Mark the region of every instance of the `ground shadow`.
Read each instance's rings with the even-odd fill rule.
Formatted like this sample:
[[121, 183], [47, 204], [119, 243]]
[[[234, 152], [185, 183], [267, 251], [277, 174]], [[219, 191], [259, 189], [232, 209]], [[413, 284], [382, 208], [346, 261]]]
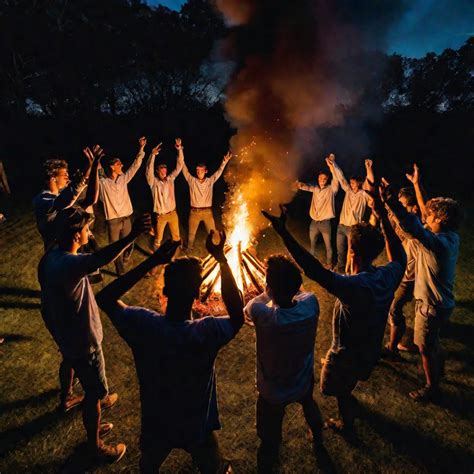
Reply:
[[60, 467], [58, 472], [62, 474], [78, 474], [88, 472], [93, 472], [101, 466], [93, 461], [88, 453], [86, 443], [81, 443], [75, 447], [71, 455], [65, 460], [64, 464]]
[[442, 338], [451, 339], [462, 343], [467, 346], [470, 346], [472, 341], [474, 338], [474, 326], [469, 324], [464, 324], [450, 321], [441, 329], [440, 335]]
[[[380, 413], [373, 411], [366, 405], [360, 405], [361, 414], [365, 420], [370, 423], [371, 427], [378, 432], [381, 437], [386, 441], [391, 443], [394, 450], [402, 455], [408, 456], [416, 465], [421, 466], [429, 472], [452, 472], [454, 465], [456, 472], [472, 472], [473, 465], [471, 452], [455, 448], [445, 444], [441, 444], [435, 439], [431, 437], [426, 433], [422, 434], [412, 427], [402, 426], [395, 421]], [[366, 445], [367, 449], [371, 450], [370, 446]]]
[[457, 300], [456, 302], [456, 306], [461, 308], [469, 310], [469, 311], [474, 312], [474, 300]]
[[41, 294], [40, 290], [36, 290], [27, 288], [9, 287], [0, 286], [0, 296], [6, 295], [9, 296], [18, 296], [30, 298], [40, 298]]
[[144, 256], [148, 257], [152, 255], [152, 252], [149, 251], [139, 245], [135, 243], [134, 248], [135, 249]]
[[15, 334], [7, 333], [5, 334], [1, 334], [1, 337], [4, 338], [4, 345], [10, 343], [14, 342], [29, 341], [35, 339], [31, 336], [27, 336], [19, 334]]
[[115, 272], [105, 269], [101, 269], [101, 273], [102, 273], [109, 276], [116, 277], [119, 275]]
[[0, 304], [0, 309], [41, 309], [41, 304], [39, 303], [32, 303], [20, 301], [1, 301]]
[[17, 409], [26, 407], [31, 408], [38, 406], [44, 403], [49, 400], [54, 396], [57, 396], [59, 392], [59, 389], [51, 389], [38, 395], [32, 396], [27, 398], [16, 400], [10, 402], [2, 403], [0, 407], [3, 414], [4, 413]]

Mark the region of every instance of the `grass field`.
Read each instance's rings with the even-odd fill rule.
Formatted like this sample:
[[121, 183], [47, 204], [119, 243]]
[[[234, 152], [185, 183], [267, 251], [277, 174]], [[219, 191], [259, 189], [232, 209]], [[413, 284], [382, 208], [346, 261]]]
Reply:
[[[120, 394], [119, 403], [104, 416], [116, 426], [108, 440], [128, 444], [127, 454], [118, 465], [96, 467], [87, 465], [84, 446], [85, 436], [79, 410], [61, 416], [56, 410], [58, 399], [57, 369], [60, 358], [57, 350], [41, 319], [36, 267], [41, 254], [42, 246], [30, 212], [18, 209], [5, 225], [0, 227], [0, 335], [7, 339], [0, 347], [0, 473], [93, 472], [138, 472], [139, 405], [138, 386], [131, 352], [103, 314], [104, 348], [110, 388]], [[363, 472], [404, 473], [427, 472], [472, 473], [474, 469], [474, 293], [474, 257], [473, 222], [468, 222], [462, 230], [462, 248], [458, 268], [456, 290], [457, 306], [450, 323], [444, 332], [442, 342], [447, 358], [442, 400], [439, 405], [417, 405], [407, 397], [408, 392], [422, 384], [421, 368], [417, 355], [407, 355], [405, 363], [380, 363], [368, 382], [360, 384], [354, 392], [362, 404], [364, 417], [356, 422], [357, 443], [349, 443], [334, 433], [324, 432], [324, 442], [336, 471], [350, 473]], [[237, 337], [221, 351], [217, 361], [218, 387], [222, 429], [218, 436], [225, 456], [231, 459], [236, 473], [256, 473], [257, 439], [254, 424], [254, 407], [256, 396], [254, 381], [255, 352], [253, 330], [245, 325]], [[285, 417], [280, 472], [287, 473], [320, 472], [318, 462], [313, 456], [301, 409], [291, 405]], [[319, 361], [330, 345], [333, 298], [314, 283], [306, 279], [305, 288], [315, 291], [320, 301], [321, 313], [316, 344], [316, 378], [320, 371]], [[139, 283], [125, 298], [126, 302], [158, 309], [156, 280], [148, 279]], [[163, 466], [162, 473], [195, 473], [188, 454], [174, 450]], [[261, 258], [284, 249], [271, 230], [261, 239], [257, 250]], [[315, 396], [324, 416], [335, 415], [336, 401], [321, 396], [315, 389]], [[104, 243], [105, 229], [99, 221], [96, 231], [100, 242]], [[306, 240], [306, 228], [293, 226], [298, 236]], [[144, 257], [136, 250], [133, 257], [135, 264]], [[138, 244], [147, 247], [143, 238]]]

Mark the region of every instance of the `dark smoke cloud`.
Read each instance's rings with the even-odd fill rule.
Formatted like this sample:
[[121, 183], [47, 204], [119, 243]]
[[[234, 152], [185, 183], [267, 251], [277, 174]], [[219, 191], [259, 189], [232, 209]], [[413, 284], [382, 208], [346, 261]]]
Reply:
[[263, 225], [259, 212], [261, 208], [274, 209], [278, 203], [288, 201], [294, 192], [291, 185], [297, 174], [306, 147], [316, 145], [318, 139], [314, 131], [323, 126], [337, 126], [343, 123], [345, 110], [356, 103], [364, 84], [364, 77], [353, 77], [351, 65], [364, 49], [383, 49], [386, 30], [404, 12], [405, 4], [399, 0], [346, 0], [342, 1], [268, 0], [216, 0], [216, 5], [224, 15], [231, 30], [227, 51], [232, 51], [232, 59], [237, 63], [236, 71], [226, 90], [226, 111], [237, 132], [231, 143], [233, 151], [238, 155], [231, 165], [227, 175], [231, 190], [227, 200], [226, 219], [232, 225], [233, 204], [236, 200], [236, 194], [241, 193], [249, 205], [250, 220], [256, 231]]

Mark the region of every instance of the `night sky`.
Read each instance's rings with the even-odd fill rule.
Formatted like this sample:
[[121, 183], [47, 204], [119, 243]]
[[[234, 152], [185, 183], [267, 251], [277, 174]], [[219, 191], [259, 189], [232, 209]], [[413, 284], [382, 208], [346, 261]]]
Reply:
[[[456, 49], [464, 43], [470, 35], [474, 35], [474, 0], [409, 0], [406, 4], [410, 5], [392, 27], [388, 34], [387, 52], [392, 53], [394, 52], [408, 57], [420, 57], [431, 51], [438, 53], [449, 47]], [[155, 5], [161, 4], [173, 9], [179, 9], [185, 0], [147, 0], [148, 4]]]

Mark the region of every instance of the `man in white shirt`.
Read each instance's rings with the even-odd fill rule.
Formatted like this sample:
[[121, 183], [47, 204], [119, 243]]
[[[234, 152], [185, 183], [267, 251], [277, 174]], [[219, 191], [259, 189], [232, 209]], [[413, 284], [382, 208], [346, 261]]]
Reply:
[[187, 251], [193, 251], [195, 237], [200, 223], [204, 222], [207, 233], [215, 229], [215, 224], [212, 211], [213, 189], [214, 184], [222, 174], [227, 163], [233, 157], [229, 151], [224, 157], [222, 163], [215, 173], [208, 177], [206, 177], [208, 171], [207, 166], [203, 163], [199, 163], [196, 168], [196, 177], [191, 175], [185, 163], [183, 166], [183, 174], [189, 186], [190, 196], [190, 211], [188, 227], [188, 234]]
[[[370, 196], [362, 189], [363, 179], [356, 176], [352, 176], [348, 183], [341, 169], [336, 162], [335, 156], [331, 163], [334, 168], [335, 175], [338, 181], [345, 193], [345, 195], [337, 229], [336, 245], [337, 247], [337, 271], [341, 273], [347, 271], [346, 265], [347, 261], [347, 245], [351, 226], [362, 222]], [[365, 166], [368, 180], [373, 184], [372, 160], [365, 160]]]
[[457, 230], [461, 220], [462, 212], [457, 202], [453, 199], [441, 197], [431, 199], [425, 204], [419, 181], [419, 171], [415, 164], [413, 175], [407, 175], [414, 186], [418, 204], [422, 213], [425, 217], [426, 229], [416, 215], [407, 212], [394, 196], [386, 203], [397, 219], [401, 228], [412, 243], [411, 249], [415, 260], [415, 282], [414, 286], [415, 308], [414, 342], [418, 347], [421, 356], [426, 382], [425, 386], [408, 394], [412, 399], [419, 402], [426, 402], [436, 399], [439, 395], [440, 370], [439, 345], [439, 333], [441, 328], [448, 320], [455, 306], [455, 301], [453, 292], [456, 266], [459, 253], [460, 238]]
[[[122, 161], [118, 158], [113, 158], [109, 160], [105, 169], [106, 177], [100, 178], [100, 188], [99, 197], [103, 203], [109, 238], [109, 243], [114, 242], [130, 234], [132, 221], [131, 220], [133, 209], [128, 190], [128, 184], [137, 172], [141, 165], [145, 154], [144, 149], [148, 140], [144, 137], [139, 138], [139, 149], [136, 157], [129, 168], [124, 173]], [[115, 262], [116, 270], [118, 275], [124, 274], [125, 270], [124, 264], [129, 260], [133, 249], [132, 244]]]
[[335, 196], [339, 188], [339, 183], [336, 178], [334, 168], [330, 166], [334, 156], [332, 153], [326, 160], [332, 175], [332, 180], [329, 184], [329, 174], [325, 171], [320, 171], [318, 175], [318, 185], [311, 185], [302, 183], [297, 180], [297, 187], [301, 190], [314, 193], [313, 195], [309, 213], [311, 217], [312, 221], [310, 225], [309, 233], [311, 248], [311, 254], [316, 256], [316, 246], [319, 235], [322, 234], [326, 250], [326, 268], [332, 268], [333, 264], [333, 251], [331, 237], [331, 221], [335, 216]]
[[271, 465], [276, 462], [281, 441], [282, 424], [287, 404], [296, 402], [302, 405], [305, 418], [311, 430], [314, 442], [320, 442], [320, 432], [322, 425], [320, 411], [313, 397], [314, 379], [314, 350], [319, 314], [319, 303], [314, 293], [299, 291], [302, 284], [302, 278], [299, 270], [290, 260], [280, 254], [268, 258], [266, 272], [267, 291], [249, 302], [244, 310], [254, 323], [256, 332], [256, 341], [257, 385], [258, 395], [256, 413], [257, 434], [261, 440], [258, 457], [259, 471], [266, 472]]
[[176, 207], [174, 181], [183, 168], [184, 158], [182, 142], [180, 138], [176, 138], [175, 143], [178, 154], [176, 167], [169, 175], [166, 163], [160, 163], [154, 171], [155, 158], [160, 151], [161, 144], [154, 148], [151, 153], [146, 165], [146, 178], [151, 190], [153, 201], [153, 211], [155, 215], [155, 233], [153, 245], [154, 249], [160, 247], [166, 225], [169, 225], [172, 241], [180, 241], [179, 222]]

